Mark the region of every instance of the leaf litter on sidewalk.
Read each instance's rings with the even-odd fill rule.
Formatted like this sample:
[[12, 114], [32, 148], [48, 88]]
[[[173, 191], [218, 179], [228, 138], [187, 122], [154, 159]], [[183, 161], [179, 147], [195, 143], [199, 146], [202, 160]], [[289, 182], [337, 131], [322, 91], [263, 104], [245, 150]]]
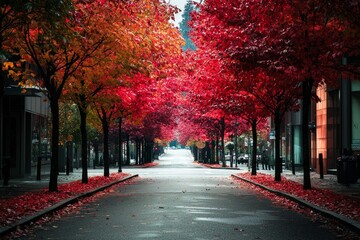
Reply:
[[68, 198], [73, 197], [78, 195], [95, 189], [99, 187], [104, 186], [112, 182], [123, 179], [131, 174], [125, 173], [112, 173], [109, 177], [99, 176], [90, 177], [87, 184], [82, 184], [80, 180], [70, 182], [59, 185], [57, 192], [50, 192], [46, 189], [38, 192], [29, 192], [23, 195], [18, 196], [8, 199], [0, 199], [0, 226], [6, 226], [18, 222], [22, 217], [30, 215], [34, 213], [45, 209]]
[[258, 173], [252, 176], [250, 172], [245, 172], [247, 173], [236, 174], [240, 177], [250, 180], [254, 182], [275, 190], [284, 192], [300, 198], [318, 206], [333, 212], [340, 214], [357, 221], [360, 221], [360, 199], [354, 198], [337, 193], [329, 189], [325, 189], [313, 188], [308, 190], [304, 190], [302, 184], [290, 180], [283, 176], [281, 181], [274, 181], [274, 176], [268, 174]]

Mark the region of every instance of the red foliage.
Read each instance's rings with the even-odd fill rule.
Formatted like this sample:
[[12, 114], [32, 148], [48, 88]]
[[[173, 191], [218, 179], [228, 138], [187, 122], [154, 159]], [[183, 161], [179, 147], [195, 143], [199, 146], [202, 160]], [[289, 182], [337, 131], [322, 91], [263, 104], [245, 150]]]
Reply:
[[272, 189], [284, 192], [300, 198], [312, 203], [320, 207], [327, 209], [336, 213], [344, 215], [355, 220], [360, 221], [360, 200], [356, 199], [336, 193], [331, 190], [325, 189], [321, 189], [313, 188], [309, 190], [304, 190], [302, 184], [289, 180], [284, 177], [279, 182], [275, 181], [272, 175], [258, 173], [257, 175], [252, 175], [248, 172], [237, 175], [241, 177], [263, 185]]
[[223, 166], [220, 164], [207, 164], [203, 163], [195, 162], [196, 163], [203, 166], [210, 168], [220, 168]]
[[145, 168], [149, 167], [153, 167], [159, 165], [159, 163], [155, 162], [150, 162], [152, 163], [147, 163], [140, 166], [143, 167], [147, 167]]
[[88, 184], [82, 184], [80, 180], [63, 184], [58, 187], [59, 192], [49, 192], [47, 189], [39, 192], [30, 192], [20, 196], [15, 197], [8, 199], [0, 199], [0, 225], [3, 226], [9, 225], [20, 220], [22, 217], [33, 214], [66, 199], [97, 188], [118, 180], [122, 179], [128, 176], [130, 174], [122, 173], [114, 173], [109, 176], [111, 177], [97, 176], [89, 178]]
[[230, 166], [227, 166], [223, 167], [222, 164], [208, 164], [204, 163], [194, 162], [194, 163], [210, 168], [230, 168]]

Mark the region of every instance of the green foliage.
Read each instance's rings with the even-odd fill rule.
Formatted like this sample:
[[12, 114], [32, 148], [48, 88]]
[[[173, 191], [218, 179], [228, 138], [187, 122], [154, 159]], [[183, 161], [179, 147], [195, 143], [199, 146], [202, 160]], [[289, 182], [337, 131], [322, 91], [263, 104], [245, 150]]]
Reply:
[[[61, 102], [60, 105], [60, 141], [63, 145], [67, 140], [68, 136], [73, 136], [73, 142], [78, 144], [81, 142], [80, 125], [80, 117], [78, 107], [77, 105], [67, 101], [65, 102]], [[95, 127], [90, 124], [93, 120], [87, 125], [88, 139], [89, 141], [93, 141], [97, 138], [99, 138], [99, 131]], [[90, 119], [96, 116], [91, 116], [91, 112]]]
[[68, 136], [72, 135], [74, 143], [75, 142], [80, 142], [81, 138], [80, 133], [80, 129], [76, 126], [80, 126], [80, 118], [78, 110], [78, 107], [74, 104], [67, 102], [63, 102], [65, 103], [60, 103], [59, 109], [60, 115], [59, 113], [60, 119], [60, 142], [64, 144], [67, 140]]

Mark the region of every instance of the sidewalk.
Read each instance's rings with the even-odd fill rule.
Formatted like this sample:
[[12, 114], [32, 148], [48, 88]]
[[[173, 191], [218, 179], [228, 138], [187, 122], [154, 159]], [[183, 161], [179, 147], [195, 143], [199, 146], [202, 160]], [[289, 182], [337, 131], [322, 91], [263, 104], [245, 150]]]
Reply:
[[[324, 174], [324, 179], [320, 179], [320, 175], [315, 172], [310, 172], [311, 181], [312, 187], [322, 189], [328, 189], [341, 194], [355, 198], [360, 199], [360, 180], [357, 181], [357, 183], [347, 185], [343, 184], [337, 182], [337, 176], [330, 174]], [[295, 175], [292, 174], [292, 171], [288, 170], [283, 170], [282, 176], [290, 180], [303, 184], [303, 172], [295, 172]], [[276, 171], [272, 170], [261, 170], [261, 169], [256, 172], [274, 175]]]
[[[288, 199], [324, 216], [335, 220], [348, 227], [358, 234], [360, 234], [360, 222], [350, 217], [345, 212], [350, 209], [342, 208], [342, 210], [336, 209], [329, 210], [321, 204], [312, 201], [302, 197], [291, 194], [291, 191], [277, 190], [271, 186], [264, 185], [250, 179], [242, 177], [234, 173], [232, 176], [241, 180], [257, 186], [267, 191]], [[355, 183], [347, 185], [338, 183], [336, 175], [325, 174], [323, 179], [320, 179], [320, 175], [312, 171], [310, 174], [312, 188], [330, 190], [333, 192], [345, 197], [350, 197], [350, 202], [346, 202], [351, 208], [352, 204], [360, 203], [360, 179]], [[290, 170], [283, 170], [282, 176], [289, 180], [303, 184], [303, 172], [295, 172], [295, 176]], [[257, 173], [261, 173], [274, 176], [275, 172], [274, 170], [257, 170]], [[240, 173], [244, 173], [250, 171], [246, 167], [240, 168]], [[333, 202], [341, 207], [342, 202]], [[353, 210], [353, 214], [358, 210]], [[356, 206], [354, 209], [358, 209]]]
[[[333, 191], [337, 193], [352, 197], [360, 200], [360, 179], [355, 183], [349, 185], [338, 183], [337, 179], [337, 175], [331, 174], [324, 174], [324, 178], [320, 180], [320, 176], [318, 173], [311, 171], [310, 175], [312, 187], [320, 189], [328, 189]], [[294, 176], [291, 170], [283, 169], [281, 176], [293, 181], [303, 184], [303, 171], [296, 171]], [[233, 170], [238, 169], [239, 173], [251, 171], [246, 164], [234, 164], [234, 168], [227, 167], [226, 169], [230, 169]], [[275, 170], [262, 170], [261, 164], [256, 172], [266, 174], [275, 175]], [[214, 169], [224, 169], [224, 168], [218, 165], [202, 164], [203, 166], [208, 167]], [[227, 163], [227, 166], [230, 166], [229, 160]]]
[[[42, 174], [40, 181], [36, 180], [36, 176], [30, 176], [22, 178], [12, 179], [9, 180], [9, 186], [4, 186], [2, 180], [0, 183], [0, 198], [4, 199], [13, 197], [18, 196], [24, 194], [28, 192], [34, 192], [49, 188], [48, 187], [50, 174], [46, 172]], [[82, 169], [74, 169], [73, 172], [68, 175], [64, 173], [59, 173], [58, 180], [58, 184], [60, 184], [78, 180], [81, 180], [82, 176]], [[88, 169], [88, 177], [97, 176], [103, 176], [103, 169], [98, 169]], [[110, 173], [117, 172], [117, 168], [112, 168], [114, 169], [110, 169]]]
[[[121, 178], [114, 178], [109, 181], [99, 185], [93, 185], [94, 187], [88, 189], [74, 194], [69, 194], [61, 200], [57, 201], [50, 206], [44, 208], [40, 208], [31, 214], [20, 215], [20, 217], [16, 216], [12, 219], [18, 219], [15, 222], [9, 221], [9, 224], [3, 225], [0, 226], [0, 238], [5, 237], [12, 239], [10, 234], [15, 232], [20, 227], [29, 225], [49, 214], [64, 208], [70, 204], [74, 204], [80, 200], [91, 196], [108, 188], [114, 185], [128, 180], [138, 176], [138, 174], [130, 174]], [[7, 200], [11, 203], [11, 198], [23, 195], [30, 192], [36, 192], [40, 193], [48, 188], [49, 178], [49, 174], [43, 174], [41, 180], [37, 181], [35, 176], [30, 176], [26, 178], [16, 179], [11, 179], [8, 186], [0, 185], [0, 200], [6, 205]], [[68, 175], [64, 173], [60, 173], [58, 177], [58, 184], [60, 184], [81, 180], [82, 176], [82, 171], [79, 169]], [[103, 169], [88, 169], [88, 177], [103, 176]], [[119, 172], [117, 168], [110, 169], [110, 174]]]

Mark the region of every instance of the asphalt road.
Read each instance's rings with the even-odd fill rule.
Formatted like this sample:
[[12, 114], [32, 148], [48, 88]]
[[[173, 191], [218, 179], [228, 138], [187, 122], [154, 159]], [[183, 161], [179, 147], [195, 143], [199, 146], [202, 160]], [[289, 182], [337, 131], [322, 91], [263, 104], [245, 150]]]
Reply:
[[64, 216], [59, 220], [44, 225], [42, 229], [36, 229], [33, 235], [21, 239], [84, 239], [88, 240], [113, 239], [194, 239], [198, 240], [207, 239], [283, 239], [304, 239], [308, 240], [315, 239], [338, 239], [336, 235], [303, 215], [273, 204], [270, 200], [255, 192], [233, 181], [229, 176], [237, 170], [208, 169], [193, 164], [189, 150], [169, 150], [160, 160], [160, 166], [144, 169], [124, 169], [124, 172], [137, 173], [141, 176], [130, 185], [120, 186], [113, 192], [101, 197], [97, 201], [86, 205], [78, 212], [68, 216]]

